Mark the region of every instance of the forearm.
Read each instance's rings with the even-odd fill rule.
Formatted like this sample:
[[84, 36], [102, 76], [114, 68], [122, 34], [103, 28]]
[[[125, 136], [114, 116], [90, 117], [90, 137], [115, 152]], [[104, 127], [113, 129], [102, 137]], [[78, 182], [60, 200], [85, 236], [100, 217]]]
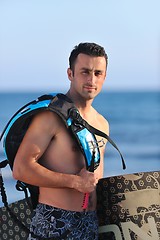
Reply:
[[50, 188], [57, 187], [62, 188], [60, 187], [74, 188], [74, 183], [78, 181], [78, 176], [69, 174], [60, 173], [52, 171], [40, 165], [39, 163], [35, 162], [29, 165], [25, 164], [24, 166], [17, 165], [15, 164], [13, 168], [13, 177], [18, 180], [22, 181], [29, 184], [41, 187], [45, 187]]
[[22, 181], [29, 184], [41, 187], [52, 188], [71, 188], [83, 193], [90, 192], [94, 191], [94, 190], [96, 186], [97, 180], [94, 173], [88, 172], [85, 168], [80, 171], [79, 175], [70, 174], [62, 173], [55, 172], [48, 169], [39, 164], [39, 163], [35, 162], [31, 164], [25, 164], [21, 165], [15, 162], [14, 166], [13, 167], [13, 177], [18, 180]]

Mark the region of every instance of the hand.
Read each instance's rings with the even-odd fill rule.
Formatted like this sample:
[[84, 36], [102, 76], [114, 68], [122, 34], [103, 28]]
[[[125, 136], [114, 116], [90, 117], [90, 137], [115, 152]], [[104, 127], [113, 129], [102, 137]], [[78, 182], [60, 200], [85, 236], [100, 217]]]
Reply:
[[83, 193], [89, 193], [94, 191], [96, 187], [97, 182], [98, 184], [98, 179], [96, 179], [96, 177], [94, 173], [88, 171], [85, 168], [81, 169], [81, 170], [78, 175], [79, 177], [79, 179], [77, 179], [76, 186], [75, 188], [79, 191]]

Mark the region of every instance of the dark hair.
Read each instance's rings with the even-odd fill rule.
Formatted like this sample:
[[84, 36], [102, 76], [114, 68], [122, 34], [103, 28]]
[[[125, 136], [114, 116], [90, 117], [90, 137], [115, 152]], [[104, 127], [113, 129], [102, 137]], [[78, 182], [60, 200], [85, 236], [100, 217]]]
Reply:
[[107, 67], [108, 61], [108, 57], [103, 47], [95, 43], [91, 43], [85, 42], [87, 43], [80, 43], [80, 44], [75, 46], [70, 55], [69, 60], [69, 66], [72, 71], [74, 71], [75, 61], [76, 63], [77, 56], [81, 53], [91, 56], [96, 57], [105, 57], [106, 61], [106, 69]]

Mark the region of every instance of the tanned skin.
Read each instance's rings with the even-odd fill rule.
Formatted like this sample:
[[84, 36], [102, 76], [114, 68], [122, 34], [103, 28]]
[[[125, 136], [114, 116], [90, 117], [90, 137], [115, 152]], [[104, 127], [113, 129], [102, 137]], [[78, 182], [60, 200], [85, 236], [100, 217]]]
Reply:
[[[99, 167], [92, 173], [86, 170], [84, 157], [59, 116], [53, 112], [45, 111], [35, 116], [26, 133], [16, 155], [13, 168], [13, 174], [14, 178], [33, 185], [39, 186], [40, 193], [38, 202], [67, 210], [79, 211], [83, 211], [82, 207], [84, 195], [84, 193], [89, 193], [90, 195], [87, 211], [95, 210], [96, 206], [96, 185], [99, 179], [103, 177], [103, 165], [105, 145], [100, 148], [101, 159]], [[92, 107], [92, 103], [94, 99], [100, 92], [106, 77], [106, 61], [104, 57], [95, 57], [80, 53], [77, 58], [74, 68], [74, 72], [69, 68], [67, 71], [68, 77], [70, 81], [70, 89], [66, 94], [74, 103], [78, 109], [82, 117], [91, 125], [109, 135], [109, 126], [107, 120]], [[101, 138], [96, 136], [97, 140], [101, 140]]]

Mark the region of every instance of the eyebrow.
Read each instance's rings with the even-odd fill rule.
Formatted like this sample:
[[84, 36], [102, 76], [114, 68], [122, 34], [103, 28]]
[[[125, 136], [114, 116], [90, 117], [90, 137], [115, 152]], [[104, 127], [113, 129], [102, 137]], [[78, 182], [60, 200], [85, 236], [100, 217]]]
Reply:
[[[86, 67], [82, 67], [81, 70], [83, 71], [84, 70], [88, 70], [86, 71], [92, 72], [92, 69]], [[103, 70], [95, 69], [94, 72], [103, 72]]]
[[93, 70], [86, 67], [82, 67], [81, 70], [86, 70], [91, 71]]

